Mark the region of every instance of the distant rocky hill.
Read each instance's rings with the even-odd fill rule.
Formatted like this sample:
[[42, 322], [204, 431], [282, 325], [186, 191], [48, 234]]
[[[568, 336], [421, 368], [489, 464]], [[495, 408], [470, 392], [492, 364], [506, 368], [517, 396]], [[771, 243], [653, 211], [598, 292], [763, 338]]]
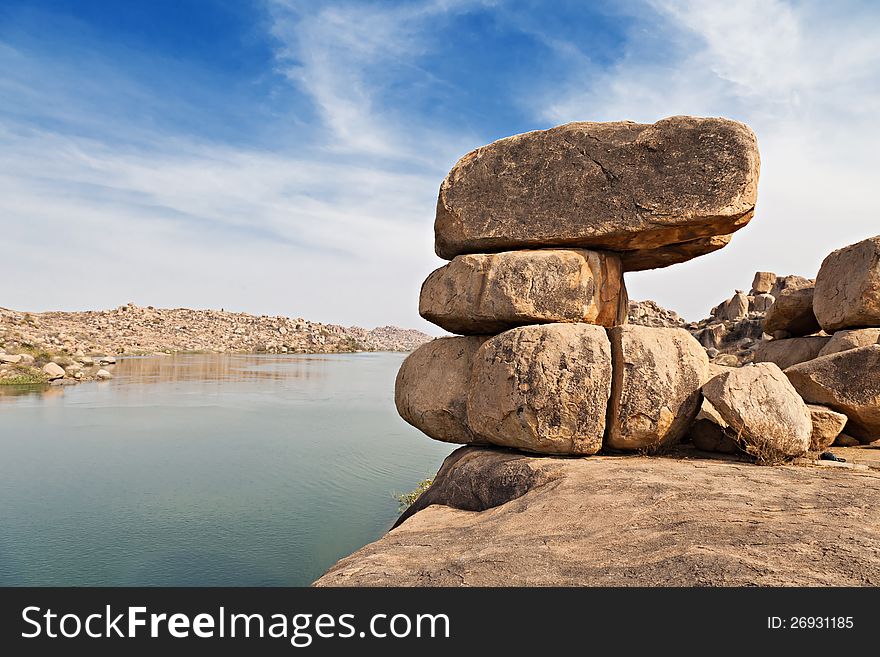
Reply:
[[0, 308], [0, 348], [9, 353], [18, 353], [22, 347], [55, 353], [124, 355], [163, 352], [327, 353], [363, 351], [410, 351], [433, 338], [417, 330], [386, 326], [369, 330], [358, 327], [346, 327], [281, 316], [258, 316], [221, 310], [163, 309], [129, 304], [110, 310], [30, 313]]

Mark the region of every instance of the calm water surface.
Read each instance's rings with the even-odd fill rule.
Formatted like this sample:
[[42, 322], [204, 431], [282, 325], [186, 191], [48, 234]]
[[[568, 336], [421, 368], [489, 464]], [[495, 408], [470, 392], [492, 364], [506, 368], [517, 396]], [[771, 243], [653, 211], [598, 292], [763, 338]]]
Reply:
[[156, 357], [119, 361], [113, 381], [44, 390], [0, 388], [0, 585], [307, 585], [341, 557], [382, 535], [398, 515], [393, 493], [410, 491], [418, 481], [433, 474], [453, 447], [431, 441], [398, 418], [393, 403], [393, 381], [404, 354], [360, 354], [272, 357], [227, 355]]

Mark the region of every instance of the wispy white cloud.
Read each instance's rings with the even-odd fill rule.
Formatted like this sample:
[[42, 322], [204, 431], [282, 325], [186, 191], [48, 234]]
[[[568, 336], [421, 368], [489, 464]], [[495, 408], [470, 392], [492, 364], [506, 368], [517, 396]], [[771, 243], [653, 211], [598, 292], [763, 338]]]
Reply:
[[[571, 120], [654, 120], [672, 114], [727, 115], [747, 122], [758, 132], [763, 164], [757, 217], [725, 250], [688, 263], [630, 277], [631, 296], [653, 298], [692, 317], [702, 316], [724, 295], [749, 284], [753, 269], [813, 274], [825, 252], [874, 232], [872, 189], [880, 155], [873, 121], [880, 106], [880, 15], [871, 5], [833, 3], [638, 1], [609, 4], [630, 26], [610, 65], [584, 42], [548, 27], [539, 19], [545, 7], [514, 15], [506, 3], [460, 0], [395, 3], [270, 0], [268, 20], [278, 70], [302, 104], [271, 106], [270, 143], [227, 140], [193, 132], [186, 126], [213, 115], [202, 106], [222, 107], [222, 88], [195, 100], [161, 95], [96, 45], [67, 65], [64, 57], [0, 43], [0, 223], [7, 244], [3, 265], [13, 274], [0, 280], [0, 304], [25, 309], [107, 306], [126, 303], [236, 307], [253, 312], [299, 314], [329, 322], [428, 326], [416, 317], [418, 288], [429, 271], [440, 264], [432, 250], [432, 219], [438, 184], [456, 158], [489, 138], [453, 120], [440, 121], [423, 106], [461, 83], [430, 66], [431, 56], [456, 47], [449, 27], [472, 12], [494, 9], [497, 29], [540, 42], [555, 61], [552, 82], [543, 82], [513, 56], [509, 65], [523, 69], [493, 90], [532, 119], [520, 122], [530, 129]], [[498, 124], [492, 136], [515, 131]]]
[[565, 90], [547, 89], [533, 110], [546, 121], [629, 119], [648, 122], [673, 114], [724, 115], [747, 122], [757, 133], [763, 162], [756, 217], [722, 252], [663, 270], [630, 275], [630, 293], [635, 298], [651, 297], [694, 318], [705, 316], [709, 308], [737, 288], [749, 287], [751, 273], [758, 269], [814, 276], [822, 258], [833, 249], [877, 232], [871, 197], [880, 159], [875, 126], [880, 94], [880, 13], [873, 5], [755, 0], [734, 3], [687, 0], [653, 0], [630, 15], [635, 17], [623, 57], [607, 70], [573, 71]]

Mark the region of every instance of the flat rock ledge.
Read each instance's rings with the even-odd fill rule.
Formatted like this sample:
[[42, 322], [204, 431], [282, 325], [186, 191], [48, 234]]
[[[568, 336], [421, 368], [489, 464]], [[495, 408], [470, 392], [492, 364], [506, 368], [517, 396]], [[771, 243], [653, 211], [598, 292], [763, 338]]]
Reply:
[[[588, 458], [540, 457], [489, 447], [462, 447], [447, 459], [444, 475], [431, 490], [431, 504], [411, 514], [382, 538], [338, 562], [314, 584], [326, 586], [880, 586], [880, 471], [802, 466], [759, 467], [733, 458], [704, 458], [704, 453], [683, 446], [665, 457], [595, 456]], [[490, 472], [509, 474], [510, 480], [495, 492], [473, 485]]]

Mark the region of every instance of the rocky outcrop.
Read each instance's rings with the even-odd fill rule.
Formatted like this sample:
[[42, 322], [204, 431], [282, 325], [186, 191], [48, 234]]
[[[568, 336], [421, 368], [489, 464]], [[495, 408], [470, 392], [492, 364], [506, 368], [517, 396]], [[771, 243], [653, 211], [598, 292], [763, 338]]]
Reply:
[[345, 327], [280, 316], [256, 316], [219, 310], [165, 309], [128, 304], [112, 310], [77, 312], [26, 313], [0, 308], [0, 345], [11, 354], [29, 348], [61, 355], [89, 354], [133, 355], [163, 352], [319, 353], [331, 353], [365, 351], [410, 351], [433, 338], [419, 331], [386, 326], [370, 330], [357, 327]]
[[758, 460], [773, 463], [804, 454], [809, 450], [812, 425], [809, 412], [804, 402], [778, 366], [772, 363], [760, 363], [748, 365], [719, 374], [703, 386], [703, 393], [736, 435], [738, 443]]
[[[699, 453], [683, 451], [680, 457], [593, 457], [582, 459], [515, 456], [504, 450], [463, 448], [468, 458], [450, 456], [444, 479], [428, 489], [432, 502], [377, 541], [341, 560], [315, 583], [319, 586], [860, 586], [880, 586], [880, 474], [811, 467], [751, 467], [734, 459], [702, 458]], [[463, 503], [486, 511], [463, 510]]]
[[608, 423], [605, 446], [612, 449], [625, 451], [656, 450], [678, 442], [687, 430], [699, 408], [701, 399], [700, 388], [708, 378], [708, 358], [703, 348], [686, 330], [677, 328], [653, 328], [641, 326], [619, 326], [609, 330], [613, 369], [611, 396], [608, 408]]
[[669, 247], [680, 249], [673, 262], [717, 249], [720, 244], [708, 240], [693, 246], [694, 240], [730, 235], [748, 223], [754, 211], [759, 171], [759, 158], [755, 136], [747, 126], [727, 119], [673, 117], [648, 125], [625, 122], [599, 123], [574, 123], [506, 138], [470, 152], [457, 162], [440, 187], [435, 225], [436, 253], [447, 260], [462, 254], [542, 247], [572, 247], [635, 253], [629, 266], [645, 270], [670, 263]]
[[880, 328], [865, 328], [863, 329], [842, 330], [834, 333], [828, 340], [818, 355], [822, 356], [848, 350], [880, 343]]
[[611, 392], [611, 354], [609, 341], [604, 328], [587, 324], [546, 324], [513, 329], [488, 340], [476, 355], [467, 404], [467, 418], [474, 433], [491, 443], [540, 453], [589, 455], [598, 452], [602, 446], [608, 400]]
[[627, 323], [641, 326], [675, 328], [680, 327], [684, 327], [688, 324], [674, 311], [670, 310], [664, 308], [652, 300], [646, 300], [644, 301], [629, 301], [629, 306]]
[[831, 446], [842, 432], [848, 420], [847, 416], [837, 412], [827, 407], [813, 404], [806, 404], [811, 416], [812, 428], [810, 447], [810, 451], [822, 451]]
[[625, 321], [627, 302], [619, 256], [582, 250], [545, 249], [457, 256], [452, 262], [429, 275], [421, 289], [419, 311], [424, 318], [451, 332], [462, 334], [485, 334], [496, 333], [522, 325], [558, 322], [582, 322], [610, 327]]
[[822, 404], [849, 417], [845, 432], [866, 444], [880, 438], [880, 345], [871, 345], [824, 356], [786, 369], [785, 374], [803, 399], [810, 403]]
[[754, 349], [753, 362], [773, 362], [783, 370], [793, 365], [816, 358], [832, 338], [826, 336], [811, 336], [804, 337], [765, 341], [760, 342]]
[[467, 397], [470, 386], [474, 360], [478, 351], [487, 338], [478, 336], [439, 338], [421, 346], [406, 358], [397, 375], [395, 386], [395, 402], [398, 412], [403, 419], [432, 438], [445, 442], [465, 444], [480, 441], [470, 428], [467, 418]]
[[835, 251], [825, 258], [817, 275], [814, 302], [814, 313], [823, 330], [830, 332], [842, 329], [880, 326], [880, 235]]

